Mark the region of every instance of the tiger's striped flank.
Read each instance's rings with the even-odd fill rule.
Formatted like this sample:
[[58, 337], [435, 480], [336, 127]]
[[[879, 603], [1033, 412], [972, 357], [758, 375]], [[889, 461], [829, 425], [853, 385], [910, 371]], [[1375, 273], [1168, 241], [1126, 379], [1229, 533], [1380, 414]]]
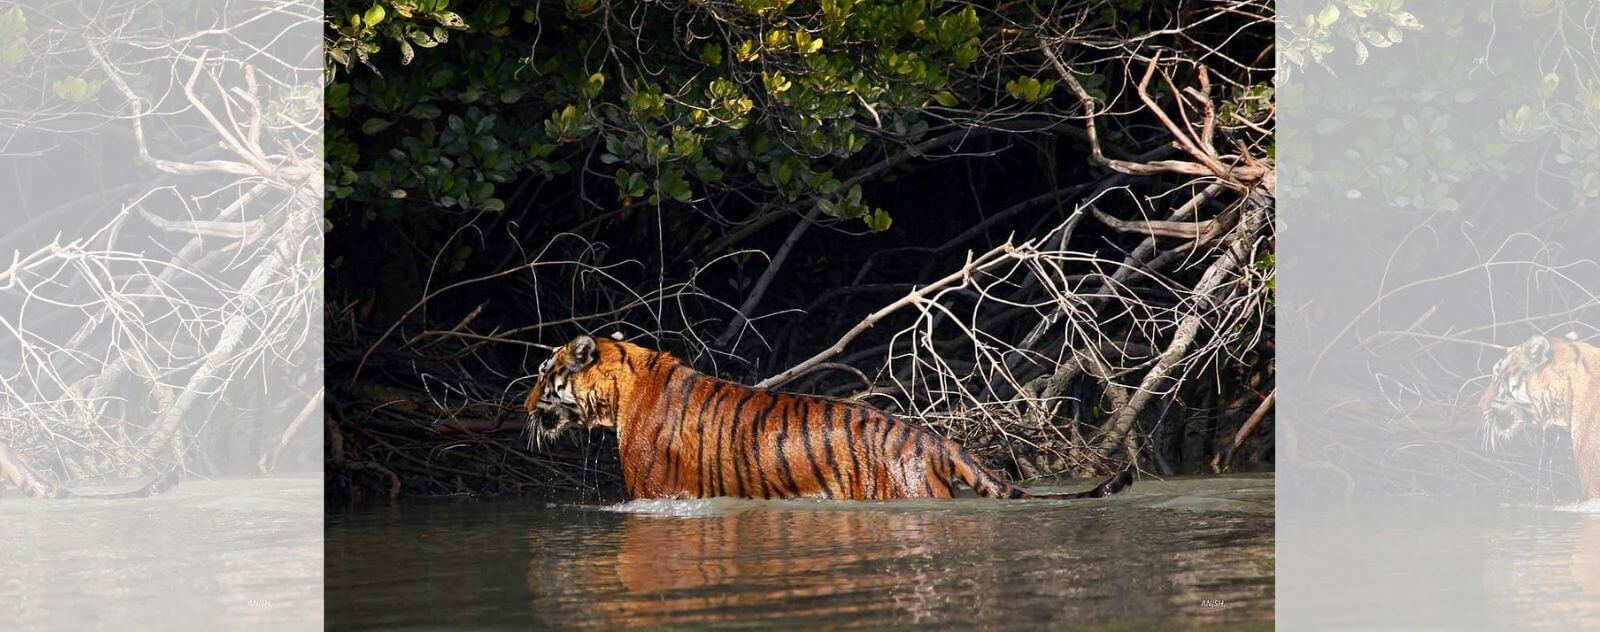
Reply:
[[[820, 498], [866, 500], [953, 497], [961, 483], [990, 498], [1035, 498], [1006, 482], [956, 443], [906, 423], [866, 404], [844, 399], [771, 391], [701, 374], [671, 355], [622, 341], [584, 336], [557, 350], [545, 365], [524, 403], [533, 420], [556, 418], [560, 423], [546, 432], [560, 432], [573, 420], [589, 427], [612, 427], [618, 434], [625, 487], [632, 498]], [[1133, 473], [1124, 471], [1087, 492], [1036, 497], [1070, 498], [1107, 496], [1131, 486]]]

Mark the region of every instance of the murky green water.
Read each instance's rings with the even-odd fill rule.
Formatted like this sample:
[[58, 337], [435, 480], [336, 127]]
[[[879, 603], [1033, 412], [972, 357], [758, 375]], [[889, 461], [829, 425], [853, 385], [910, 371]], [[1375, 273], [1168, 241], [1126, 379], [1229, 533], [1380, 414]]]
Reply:
[[1600, 630], [1600, 500], [1570, 505], [1504, 504], [1492, 501], [1463, 502], [1416, 499], [1363, 503], [1354, 507], [1323, 511], [1294, 510], [1294, 521], [1285, 523], [1279, 533], [1285, 571], [1281, 597], [1295, 620], [1283, 623], [1295, 629], [1328, 630], [1370, 629], [1403, 630], [1511, 629]]
[[12, 494], [0, 499], [0, 630], [107, 630], [320, 629], [323, 609], [323, 532], [320, 475], [220, 481], [187, 480], [167, 494], [152, 498], [117, 500], [36, 500]]
[[976, 623], [1009, 627], [1103, 626], [1112, 629], [1150, 629], [1217, 624], [1270, 626], [1274, 611], [1273, 480], [1269, 474], [1140, 482], [1131, 493], [1108, 499], [1064, 501], [971, 499], [866, 503], [807, 501], [646, 501], [619, 505], [545, 504], [528, 501], [433, 501], [329, 511], [327, 574], [328, 624], [331, 629], [704, 627], [718, 624], [741, 627], [924, 626], [950, 628]]

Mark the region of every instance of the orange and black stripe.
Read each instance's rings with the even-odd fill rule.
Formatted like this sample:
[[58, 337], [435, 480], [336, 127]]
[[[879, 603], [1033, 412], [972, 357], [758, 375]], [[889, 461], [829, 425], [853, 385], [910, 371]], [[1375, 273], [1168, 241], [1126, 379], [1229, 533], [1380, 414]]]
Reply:
[[[554, 372], [567, 371], [565, 381], [579, 405], [578, 417], [591, 425], [613, 425], [618, 432], [625, 485], [633, 498], [694, 498], [724, 496], [759, 498], [809, 497], [842, 499], [951, 498], [959, 482], [990, 498], [1033, 498], [1002, 479], [959, 445], [860, 402], [761, 389], [698, 373], [671, 355], [621, 341], [587, 338], [580, 362], [569, 346], [557, 351], [556, 361], [528, 396], [527, 407], [532, 414]], [[1132, 472], [1123, 472], [1087, 492], [1052, 497], [1090, 497], [1112, 494], [1131, 485]]]

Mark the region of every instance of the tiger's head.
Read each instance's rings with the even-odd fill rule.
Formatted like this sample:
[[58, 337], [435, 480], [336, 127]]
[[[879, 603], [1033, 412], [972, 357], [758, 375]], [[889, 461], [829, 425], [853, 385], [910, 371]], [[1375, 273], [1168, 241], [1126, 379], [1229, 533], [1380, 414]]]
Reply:
[[524, 401], [524, 407], [529, 415], [530, 430], [534, 441], [539, 443], [556, 438], [576, 426], [591, 427], [613, 425], [612, 420], [601, 413], [602, 403], [596, 395], [598, 381], [602, 379], [600, 342], [585, 334], [557, 349], [539, 367], [534, 385]]
[[[1552, 340], [1546, 336], [1536, 335], [1508, 351], [1507, 356], [1495, 365], [1489, 386], [1480, 399], [1479, 408], [1484, 418], [1485, 443], [1492, 449], [1526, 429], [1569, 425], [1566, 417], [1551, 409], [1552, 399], [1546, 387], [1554, 383], [1560, 368], [1553, 366]], [[1554, 344], [1566, 344], [1565, 340]]]
[[542, 443], [559, 437], [581, 420], [591, 417], [584, 413], [584, 396], [589, 388], [590, 375], [601, 355], [596, 341], [588, 336], [579, 336], [556, 350], [539, 367], [538, 378], [534, 378], [533, 386], [522, 406], [528, 413], [528, 427], [535, 443]]

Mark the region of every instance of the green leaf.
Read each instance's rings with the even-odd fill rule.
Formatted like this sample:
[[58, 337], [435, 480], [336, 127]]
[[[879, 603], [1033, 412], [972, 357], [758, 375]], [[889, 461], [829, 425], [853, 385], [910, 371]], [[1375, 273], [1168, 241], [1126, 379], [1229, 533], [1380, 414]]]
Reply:
[[838, 217], [840, 216], [836, 205], [829, 201], [820, 199], [816, 202], [817, 208], [830, 217]]
[[425, 120], [431, 120], [439, 117], [442, 113], [441, 109], [436, 105], [429, 103], [420, 103], [412, 108], [408, 115], [414, 118]]
[[1007, 93], [1018, 100], [1030, 103], [1038, 103], [1048, 96], [1053, 90], [1056, 84], [1056, 80], [1049, 80], [1042, 82], [1035, 78], [1023, 76], [1009, 81], [1005, 85]]
[[1552, 96], [1559, 85], [1560, 78], [1557, 73], [1552, 72], [1544, 76], [1539, 87], [1539, 93], [1542, 98], [1548, 98]]
[[1398, 27], [1412, 30], [1417, 30], [1423, 27], [1413, 14], [1403, 11], [1392, 11], [1388, 16], [1393, 23]]
[[98, 80], [90, 82], [80, 77], [69, 77], [55, 81], [52, 85], [53, 90], [57, 96], [63, 99], [77, 103], [83, 103], [94, 97], [100, 90], [102, 82]]
[[493, 194], [493, 183], [487, 182], [479, 182], [474, 184], [471, 190], [471, 196], [473, 200], [487, 200], [491, 198]]
[[945, 107], [953, 107], [958, 104], [958, 100], [953, 94], [948, 91], [942, 91], [935, 93], [934, 98], [936, 102]]
[[643, 196], [645, 190], [645, 181], [642, 174], [623, 169], [619, 169], [614, 175], [614, 180], [619, 190], [618, 199]]
[[710, 43], [701, 48], [699, 55], [699, 59], [705, 64], [712, 67], [720, 66], [723, 58], [723, 50], [721, 45], [714, 43]]
[[369, 135], [376, 134], [388, 128], [393, 122], [384, 119], [376, 118], [370, 118], [363, 122], [362, 129], [363, 133]]
[[1336, 5], [1330, 2], [1321, 12], [1317, 17], [1317, 21], [1321, 26], [1326, 27], [1332, 25], [1340, 16], [1340, 10]]
[[444, 11], [435, 13], [434, 18], [444, 27], [449, 28], [466, 29], [467, 25], [464, 19], [454, 12]]
[[778, 30], [768, 31], [765, 39], [766, 47], [772, 50], [781, 50], [787, 47], [790, 41], [790, 34], [786, 31]]
[[863, 220], [871, 232], [882, 232], [888, 230], [892, 224], [892, 218], [882, 209], [877, 209], [872, 213], [864, 216]]
[[804, 31], [796, 31], [794, 38], [795, 49], [802, 54], [812, 54], [818, 52], [821, 48], [824, 41], [820, 38], [814, 38]]
[[386, 16], [386, 11], [381, 5], [376, 3], [364, 13], [363, 20], [368, 27], [372, 27], [382, 22]]
[[735, 58], [741, 62], [750, 62], [755, 60], [758, 56], [757, 45], [753, 40], [747, 40], [740, 43], [735, 53]]

